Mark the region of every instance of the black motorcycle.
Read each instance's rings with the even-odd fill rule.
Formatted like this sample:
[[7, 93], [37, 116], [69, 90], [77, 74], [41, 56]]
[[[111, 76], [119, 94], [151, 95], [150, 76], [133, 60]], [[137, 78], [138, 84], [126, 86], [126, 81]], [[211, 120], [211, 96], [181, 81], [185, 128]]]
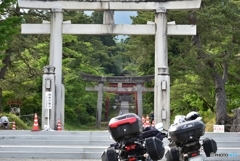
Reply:
[[141, 119], [135, 114], [131, 113], [118, 116], [111, 119], [109, 123], [109, 131], [113, 140], [116, 142], [110, 145], [102, 154], [102, 161], [149, 161], [158, 160], [162, 159], [165, 153], [165, 149], [161, 140], [166, 137], [166, 134], [159, 131], [157, 128], [153, 127], [143, 128]]
[[174, 124], [171, 125], [168, 131], [168, 140], [170, 141], [169, 148], [166, 153], [165, 156], [167, 160], [168, 161], [204, 161], [204, 157], [201, 153], [201, 149], [203, 149], [207, 157], [209, 157], [211, 153], [216, 153], [217, 149], [217, 145], [215, 141], [214, 140], [210, 138], [206, 138], [202, 140], [199, 138], [204, 135], [205, 131], [205, 125], [201, 120], [201, 118], [197, 112], [190, 112], [186, 117], [181, 115], [175, 117], [175, 119]]

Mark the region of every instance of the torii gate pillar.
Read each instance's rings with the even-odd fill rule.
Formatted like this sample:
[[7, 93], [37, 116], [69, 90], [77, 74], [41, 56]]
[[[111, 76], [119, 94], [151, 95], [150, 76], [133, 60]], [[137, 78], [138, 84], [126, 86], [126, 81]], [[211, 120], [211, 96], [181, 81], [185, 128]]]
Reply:
[[143, 93], [142, 88], [142, 84], [138, 83], [136, 84], [137, 88], [137, 113], [140, 118], [142, 118], [143, 114], [142, 99], [142, 91]]
[[97, 117], [96, 115], [97, 121], [97, 127], [100, 127], [101, 125], [102, 111], [103, 94], [103, 87], [104, 83], [102, 82], [98, 82], [98, 93], [97, 108]]
[[52, 8], [51, 11], [52, 12], [51, 17], [51, 24], [50, 31], [51, 29], [50, 42], [50, 65], [54, 66], [56, 70], [55, 71], [55, 86], [56, 90], [54, 94], [55, 96], [55, 101], [54, 99], [55, 105], [55, 115], [50, 119], [55, 123], [55, 127], [50, 127], [55, 129], [57, 124], [57, 120], [59, 119], [61, 123], [62, 127], [63, 130], [64, 126], [64, 100], [65, 96], [64, 91], [64, 86], [62, 80], [62, 36], [63, 16], [63, 9], [61, 8]]
[[154, 119], [155, 123], [162, 122], [163, 122], [164, 128], [164, 129], [168, 129], [170, 126], [170, 79], [168, 69], [168, 54], [167, 33], [167, 10], [164, 8], [158, 8], [156, 11], [155, 18], [156, 28], [157, 26], [155, 37], [155, 77], [154, 98]]

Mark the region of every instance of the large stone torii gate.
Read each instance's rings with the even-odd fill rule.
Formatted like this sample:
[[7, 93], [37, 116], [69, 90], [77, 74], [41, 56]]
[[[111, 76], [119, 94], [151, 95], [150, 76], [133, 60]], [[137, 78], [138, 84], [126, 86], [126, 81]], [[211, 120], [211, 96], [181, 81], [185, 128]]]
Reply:
[[[142, 83], [151, 81], [154, 77], [154, 75], [146, 76], [132, 77], [134, 76], [98, 76], [84, 73], [80, 73], [81, 76], [83, 80], [88, 81], [94, 82], [98, 82], [98, 86], [92, 87], [86, 87], [86, 90], [89, 91], [96, 91], [98, 92], [97, 109], [97, 127], [100, 127], [102, 115], [102, 108], [103, 96], [103, 92], [137, 92], [138, 116], [141, 118], [142, 118], [143, 111], [142, 104], [142, 93], [145, 92], [153, 92], [153, 89], [151, 88], [146, 88], [141, 85], [144, 84]], [[136, 85], [135, 87], [129, 88], [130, 87], [125, 88], [121, 86], [120, 87], [120, 83], [135, 83]], [[104, 83], [119, 83], [119, 86], [117, 87], [106, 87], [105, 88]]]
[[[104, 34], [119, 35], [155, 35], [155, 75], [154, 98], [154, 108], [155, 122], [163, 122], [165, 129], [168, 129], [170, 125], [170, 80], [168, 66], [167, 39], [168, 35], [196, 35], [196, 25], [177, 25], [173, 22], [167, 24], [167, 10], [192, 10], [199, 9], [201, 4], [201, 0], [181, 0], [177, 1], [165, 0], [158, 1], [152, 0], [147, 1], [137, 0], [121, 0], [117, 1], [103, 0], [89, 1], [85, 0], [77, 1], [55, 1], [33, 0], [18, 0], [19, 8], [50, 10], [51, 12], [51, 22], [40, 24], [22, 24], [22, 34], [51, 34], [50, 43], [50, 60], [49, 65], [56, 67], [55, 74], [55, 92], [52, 93], [54, 98], [52, 107], [56, 113], [49, 119], [56, 122], [56, 118], [60, 118], [61, 123], [64, 125], [64, 108], [62, 92], [62, 34], [102, 35]], [[115, 25], [113, 17], [114, 11], [155, 11], [155, 22], [151, 22], [145, 25], [124, 25], [126, 24]], [[64, 10], [74, 10], [91, 11], [100, 10], [104, 11], [104, 17], [103, 24], [72, 24], [68, 21], [63, 23], [63, 14]], [[43, 110], [46, 103], [43, 98]], [[44, 113], [41, 120], [44, 120]], [[42, 122], [42, 126], [47, 123]], [[43, 92], [43, 97], [45, 97], [45, 93]]]

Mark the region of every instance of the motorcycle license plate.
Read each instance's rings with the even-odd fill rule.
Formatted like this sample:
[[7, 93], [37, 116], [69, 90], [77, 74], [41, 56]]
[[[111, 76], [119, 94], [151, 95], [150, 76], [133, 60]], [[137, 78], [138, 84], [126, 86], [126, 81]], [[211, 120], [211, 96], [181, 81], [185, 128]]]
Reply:
[[203, 156], [201, 155], [193, 157], [192, 157], [187, 160], [189, 161], [204, 161]]

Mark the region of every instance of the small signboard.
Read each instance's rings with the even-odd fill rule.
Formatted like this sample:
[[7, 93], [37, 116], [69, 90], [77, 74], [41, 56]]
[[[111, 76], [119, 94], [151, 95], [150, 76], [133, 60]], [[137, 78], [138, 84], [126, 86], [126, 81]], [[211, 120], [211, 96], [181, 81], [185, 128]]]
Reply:
[[224, 133], [224, 125], [214, 125], [213, 130], [213, 132], [222, 133]]
[[12, 105], [20, 105], [18, 106], [22, 105], [22, 101], [20, 100], [9, 100], [8, 99], [7, 104], [11, 106]]
[[15, 113], [20, 113], [20, 108], [15, 107], [11, 107], [11, 113], [17, 114]]
[[46, 102], [45, 106], [45, 109], [52, 109], [52, 92], [46, 92], [45, 99], [45, 104]]

